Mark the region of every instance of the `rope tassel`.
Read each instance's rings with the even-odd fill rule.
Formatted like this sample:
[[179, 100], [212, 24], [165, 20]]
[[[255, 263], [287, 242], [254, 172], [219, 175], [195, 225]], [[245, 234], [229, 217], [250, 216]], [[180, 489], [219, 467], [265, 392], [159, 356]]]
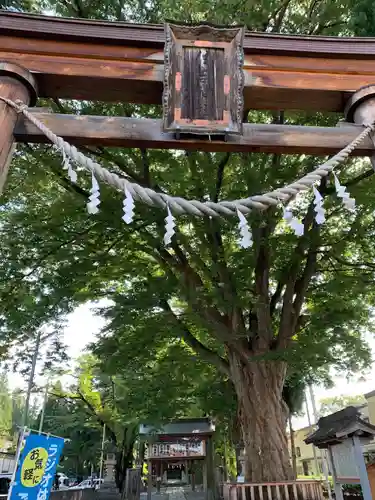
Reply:
[[76, 183], [77, 181], [77, 174], [75, 170], [73, 169], [68, 157], [67, 156], [63, 150], [63, 169], [66, 170], [67, 170], [68, 175], [72, 183]]
[[323, 198], [322, 196], [315, 186], [313, 186], [314, 200], [314, 208], [316, 215], [315, 214], [315, 219], [316, 223], [320, 225], [324, 223], [326, 219], [325, 216], [325, 211], [323, 207]]
[[100, 203], [100, 198], [99, 200], [100, 194], [99, 185], [94, 175], [94, 173], [92, 173], [92, 186], [91, 191], [90, 189], [91, 194], [89, 198], [89, 202], [87, 204], [87, 209], [89, 214], [95, 214], [99, 212], [99, 208], [98, 207]]
[[338, 178], [334, 172], [333, 173], [336, 192], [338, 197], [341, 198], [344, 205], [347, 209], [353, 211], [355, 208], [356, 204], [355, 199], [350, 197], [350, 194], [346, 191], [346, 187], [341, 185]]
[[303, 236], [304, 232], [304, 225], [298, 218], [294, 217], [293, 213], [289, 210], [284, 208], [283, 213], [283, 217], [286, 222], [288, 225], [293, 231], [297, 236]]
[[126, 186], [125, 188], [125, 197], [123, 201], [123, 210], [124, 214], [122, 218], [122, 219], [126, 224], [130, 224], [133, 220], [134, 214], [134, 206], [135, 206], [133, 197], [127, 188]]
[[240, 233], [241, 237], [239, 241], [239, 245], [243, 248], [251, 248], [253, 244], [253, 241], [252, 234], [249, 227], [247, 220], [243, 214], [237, 209], [237, 214], [240, 222], [239, 222], [238, 226]]
[[175, 223], [175, 219], [170, 210], [169, 206], [167, 206], [167, 210], [168, 214], [166, 218], [165, 219], [165, 228], [164, 243], [167, 247], [171, 242], [172, 238], [175, 233], [174, 229], [176, 225]]

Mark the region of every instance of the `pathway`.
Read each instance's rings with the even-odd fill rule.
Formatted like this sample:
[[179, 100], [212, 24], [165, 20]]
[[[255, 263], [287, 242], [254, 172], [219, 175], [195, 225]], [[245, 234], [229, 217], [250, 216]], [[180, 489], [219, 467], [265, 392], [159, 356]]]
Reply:
[[166, 489], [166, 493], [168, 496], [168, 500], [186, 500], [186, 496], [185, 494], [184, 487], [180, 486], [168, 486]]
[[[190, 486], [170, 485], [166, 487], [162, 487], [160, 494], [155, 491], [152, 492], [152, 500], [205, 500], [205, 493], [202, 491], [192, 491]], [[147, 492], [141, 492], [141, 500], [147, 500]]]

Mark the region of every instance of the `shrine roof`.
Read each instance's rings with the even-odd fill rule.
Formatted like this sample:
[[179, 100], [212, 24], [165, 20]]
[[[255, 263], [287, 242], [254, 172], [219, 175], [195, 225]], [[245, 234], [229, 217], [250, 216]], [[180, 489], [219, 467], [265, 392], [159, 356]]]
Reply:
[[358, 407], [351, 406], [325, 417], [320, 418], [318, 422], [318, 429], [304, 440], [306, 444], [313, 444], [320, 448], [325, 448], [331, 445], [337, 444], [349, 437], [356, 435], [361, 437], [370, 438], [375, 436], [375, 426], [368, 423], [361, 418], [361, 415]]
[[139, 434], [144, 436], [151, 435], [162, 435], [185, 436], [210, 435], [215, 431], [215, 424], [208, 418], [198, 418], [194, 419], [183, 419], [175, 420], [159, 426], [140, 424]]
[[364, 397], [367, 399], [372, 397], [375, 396], [375, 390], [374, 390], [370, 392], [365, 394]]

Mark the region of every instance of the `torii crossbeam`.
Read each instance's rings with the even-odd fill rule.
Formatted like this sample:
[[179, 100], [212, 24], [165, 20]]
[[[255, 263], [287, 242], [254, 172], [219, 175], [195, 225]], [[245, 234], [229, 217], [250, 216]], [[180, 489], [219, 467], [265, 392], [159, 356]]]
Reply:
[[[0, 60], [20, 64], [35, 74], [40, 97], [53, 97], [152, 104], [160, 104], [162, 95], [164, 34], [162, 25], [143, 25], [75, 19], [68, 19], [7, 12], [0, 12]], [[305, 36], [291, 36], [246, 32], [244, 43], [245, 58], [244, 67], [246, 77], [244, 96], [246, 109], [284, 110], [289, 109], [298, 109], [342, 112], [346, 100], [357, 89], [375, 82], [375, 38], [357, 38]]]
[[[0, 92], [2, 96], [34, 105], [37, 97], [151, 104], [161, 104], [164, 74], [164, 49], [165, 37], [162, 25], [143, 25], [41, 16], [0, 11]], [[244, 87], [243, 92], [244, 110], [298, 110], [343, 112], [348, 101], [358, 89], [375, 83], [375, 38], [348, 38], [291, 36], [246, 32], [243, 43], [244, 55]], [[35, 109], [38, 118], [57, 134], [76, 145], [187, 149], [191, 150], [282, 153], [301, 153], [319, 155], [335, 154], [358, 134], [358, 125], [343, 123], [338, 128], [244, 124], [242, 136], [229, 136], [226, 141], [216, 138], [212, 140], [196, 137], [177, 137], [162, 131], [161, 120], [97, 117], [54, 114]], [[0, 174], [4, 178], [14, 141], [45, 142], [46, 138], [37, 128], [0, 102]], [[374, 148], [373, 141], [367, 138], [353, 154], [372, 155]]]

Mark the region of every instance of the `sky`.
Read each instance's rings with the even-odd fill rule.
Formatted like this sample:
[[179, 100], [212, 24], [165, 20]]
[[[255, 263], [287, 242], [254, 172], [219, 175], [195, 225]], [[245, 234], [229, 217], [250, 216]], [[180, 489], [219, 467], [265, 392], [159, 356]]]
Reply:
[[[63, 341], [68, 347], [67, 352], [68, 356], [74, 360], [82, 354], [84, 354], [86, 346], [94, 341], [96, 336], [104, 325], [104, 319], [93, 313], [94, 305], [90, 303], [87, 303], [76, 308], [74, 312], [67, 316], [67, 325], [64, 331], [64, 336]], [[24, 388], [26, 387], [26, 383], [21, 376], [12, 373], [9, 377], [9, 383], [11, 388], [19, 387]], [[35, 379], [36, 384], [41, 385], [45, 382], [43, 378], [37, 375]]]
[[[94, 314], [93, 310], [95, 306], [89, 303], [80, 306], [72, 313], [68, 317], [67, 325], [64, 332], [64, 341], [68, 348], [68, 354], [73, 360], [85, 352], [85, 349], [88, 344], [94, 342], [96, 336], [104, 325], [104, 319]], [[358, 374], [349, 379], [342, 377], [334, 377], [335, 386], [331, 389], [327, 389], [317, 386], [313, 388], [317, 405], [319, 408], [319, 399], [340, 395], [352, 395], [365, 394], [375, 389], [375, 362], [366, 374]], [[11, 374], [9, 378], [11, 388], [20, 387], [26, 387], [26, 382], [18, 375]], [[307, 415], [293, 419], [293, 425], [295, 429], [299, 429], [308, 425]], [[374, 360], [375, 358], [375, 336], [368, 334], [366, 338], [372, 349]], [[42, 385], [45, 381], [38, 375], [35, 380], [38, 385]], [[310, 411], [312, 415], [311, 404], [310, 406]]]

